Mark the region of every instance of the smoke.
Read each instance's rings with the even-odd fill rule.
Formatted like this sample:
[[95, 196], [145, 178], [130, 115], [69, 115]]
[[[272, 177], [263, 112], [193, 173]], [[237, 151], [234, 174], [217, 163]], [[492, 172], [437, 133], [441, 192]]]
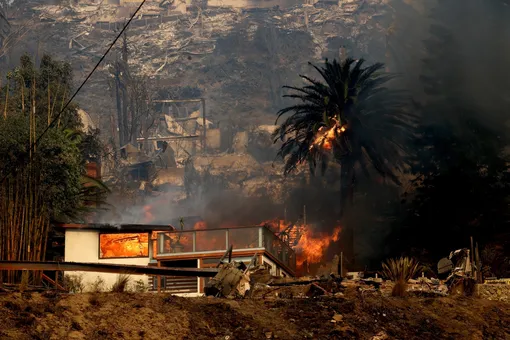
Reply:
[[127, 202], [116, 205], [110, 210], [98, 217], [99, 223], [118, 224], [139, 224], [172, 225], [178, 227], [178, 220], [183, 217], [186, 229], [191, 229], [198, 220], [206, 222], [208, 228], [214, 228], [230, 226], [242, 226], [257, 225], [266, 220], [271, 220], [278, 217], [283, 218], [284, 210], [279, 203], [275, 203], [270, 197], [248, 197], [239, 190], [220, 191], [211, 192], [201, 197], [192, 196], [188, 199], [183, 199], [183, 192], [162, 192], [156, 197], [146, 197], [142, 202], [132, 205]]
[[[510, 17], [510, 7], [501, 0], [489, 1], [467, 0], [460, 6], [458, 2], [450, 0], [441, 0], [428, 2], [406, 1], [412, 4], [421, 3], [424, 7], [419, 11], [401, 1], [394, 1], [394, 33], [389, 39], [392, 69], [401, 75], [401, 80], [412, 93], [414, 98], [427, 105], [438, 99], [465, 103], [465, 105], [477, 109], [472, 115], [492, 128], [500, 129], [502, 120], [506, 120], [510, 97], [507, 90], [510, 86], [510, 79], [504, 71], [510, 57], [510, 46], [506, 43], [510, 38], [510, 27], [507, 22]], [[439, 112], [430, 119], [437, 121], [441, 119], [453, 120], [458, 112], [455, 108], [448, 112]]]
[[[491, 129], [495, 137], [505, 138], [505, 130], [509, 120], [510, 98], [508, 90], [510, 86], [510, 79], [506, 70], [510, 54], [510, 46], [506, 43], [510, 38], [510, 26], [508, 22], [510, 15], [510, 6], [503, 1], [488, 1], [466, 0], [461, 3], [450, 0], [437, 1], [390, 1], [394, 10], [386, 54], [386, 61], [391, 72], [401, 75], [394, 84], [410, 91], [415, 101], [418, 102], [422, 113], [421, 126], [432, 124], [452, 124], [459, 130], [462, 126], [461, 122], [466, 119], [473, 119]], [[384, 198], [380, 197], [381, 202], [391, 200], [385, 207], [380, 205], [372, 207], [368, 203], [364, 207], [357, 204], [354, 208], [347, 211], [346, 224], [357, 223], [359, 227], [354, 234], [355, 251], [364, 262], [379, 261], [385, 254], [384, 239], [394, 228], [390, 218], [383, 218], [384, 212], [394, 210], [393, 217], [407, 213], [400, 210], [399, 193], [389, 190]], [[366, 187], [367, 196], [377, 195], [379, 186], [375, 184]], [[372, 221], [358, 222], [369, 215], [376, 218]], [[444, 238], [448, 237], [445, 230]]]
[[[259, 224], [265, 220], [270, 220], [278, 217], [283, 218], [284, 210], [275, 195], [269, 191], [275, 190], [266, 180], [251, 182], [246, 173], [230, 172], [231, 169], [211, 169], [211, 165], [196, 168], [191, 158], [186, 164], [184, 174], [184, 186], [171, 186], [166, 184], [148, 191], [140, 190], [131, 192], [129, 196], [125, 193], [110, 196], [111, 209], [98, 216], [99, 222], [113, 224], [133, 224], [144, 223], [168, 225], [178, 223], [180, 217], [184, 218], [186, 228], [192, 228], [194, 223], [200, 219], [207, 223], [208, 227], [243, 226]], [[250, 166], [246, 162], [245, 169]]]
[[[460, 113], [453, 107], [450, 111], [434, 110], [433, 104], [437, 101], [463, 103], [471, 108], [471, 114], [494, 129], [500, 130], [505, 126], [510, 106], [510, 78], [506, 71], [510, 53], [509, 7], [504, 1], [452, 0], [425, 1], [409, 0], [389, 0], [392, 11], [381, 19], [382, 32], [374, 28], [373, 37], [359, 37], [363, 42], [356, 41], [356, 37], [340, 36], [329, 41], [331, 45], [323, 56], [336, 57], [339, 46], [351, 44], [350, 52], [354, 58], [365, 57], [370, 61], [385, 61], [390, 72], [400, 75], [394, 84], [411, 92], [413, 98], [432, 113], [423, 119], [423, 123], [457, 119]], [[179, 217], [200, 216], [211, 226], [248, 225], [279, 217], [294, 221], [302, 218], [305, 212], [308, 221], [320, 231], [331, 231], [340, 223], [343, 227], [339, 243], [331, 251], [336, 252], [353, 247], [354, 263], [362, 265], [381, 260], [385, 252], [383, 240], [392, 230], [392, 210], [398, 210], [402, 189], [370, 179], [358, 178], [354, 192], [342, 215], [336, 171], [332, 168], [325, 177], [313, 179], [308, 183], [303, 179], [302, 183], [289, 182], [283, 199], [275, 199], [273, 194], [261, 185], [262, 193], [250, 196], [231, 178], [226, 178], [227, 186], [218, 185], [221, 181], [218, 174], [208, 177], [215, 179], [215, 183], [196, 183], [188, 199], [182, 199], [187, 195], [181, 190], [166, 191], [137, 203], [117, 208], [118, 214], [103, 219], [120, 223], [143, 223], [147, 217], [146, 205], [152, 207], [149, 212], [154, 218], [151, 223], [167, 224]], [[257, 42], [278, 50], [279, 54], [297, 55], [293, 49], [302, 44], [279, 44], [283, 38], [279, 35], [262, 34], [260, 29]], [[239, 44], [231, 44], [233, 38], [218, 41], [218, 48], [228, 55], [240, 53], [246, 43], [253, 49], [258, 46], [243, 38], [239, 38]], [[257, 159], [266, 161], [274, 158], [276, 150], [259, 147], [254, 150]], [[271, 89], [286, 85], [297, 85], [288, 80], [284, 81], [272, 74], [268, 81]], [[236, 64], [232, 62], [221, 66], [235, 69]], [[236, 80], [234, 86], [238, 88], [246, 85]], [[313, 58], [313, 53], [308, 51], [303, 58]], [[243, 96], [242, 101], [251, 101], [250, 96]], [[258, 50], [252, 54], [260, 56], [262, 52]], [[368, 41], [366, 48], [360, 48]], [[247, 131], [249, 126], [241, 126]]]
[[[510, 53], [510, 46], [506, 42], [510, 41], [510, 7], [503, 1], [487, 1], [467, 0], [461, 4], [454, 0], [424, 1], [403, 1], [395, 0], [389, 2], [394, 12], [380, 20], [387, 27], [384, 51], [376, 49], [380, 45], [377, 41], [379, 33], [375, 33], [367, 49], [369, 55], [363, 55], [363, 51], [350, 48], [354, 58], [365, 57], [371, 61], [386, 62], [389, 71], [399, 76], [393, 85], [408, 90], [423, 112], [421, 124], [434, 124], [455, 123], [467, 118], [473, 118], [490, 128], [495, 134], [503, 136], [509, 119], [510, 99], [510, 78], [506, 71]], [[376, 268], [386, 254], [385, 241], [394, 228], [394, 218], [407, 213], [401, 207], [401, 193], [406, 190], [407, 178], [402, 189], [373, 180], [377, 176], [370, 178], [357, 178], [356, 187], [352, 195], [353, 204], [347, 203], [341, 219], [343, 228], [340, 243], [337, 248], [352, 254], [351, 263], [361, 269], [372, 263]], [[296, 193], [291, 199], [302, 202], [294, 206], [306, 205], [310, 218], [316, 220], [322, 229], [332, 231], [335, 221], [339, 216], [339, 197], [333, 183], [339, 175], [330, 174], [331, 179], [322, 179], [326, 184], [320, 185], [316, 183], [307, 188], [296, 189]]]

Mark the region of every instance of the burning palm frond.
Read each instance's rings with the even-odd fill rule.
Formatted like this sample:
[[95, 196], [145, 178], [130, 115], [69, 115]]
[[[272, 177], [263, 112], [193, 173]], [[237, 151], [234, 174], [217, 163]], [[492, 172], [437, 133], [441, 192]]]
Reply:
[[[323, 174], [332, 161], [341, 165], [342, 171], [341, 181], [344, 188], [350, 187], [356, 177], [356, 172], [361, 171], [368, 176], [370, 168], [400, 185], [399, 175], [408, 165], [405, 155], [410, 152], [409, 142], [414, 135], [414, 128], [418, 117], [407, 108], [411, 98], [404, 92], [395, 90], [385, 86], [392, 76], [384, 73], [384, 64], [377, 63], [366, 67], [363, 59], [357, 60], [348, 57], [345, 61], [326, 61], [323, 67], [313, 66], [323, 79], [317, 80], [301, 75], [306, 84], [302, 87], [284, 86], [292, 92], [284, 96], [299, 101], [293, 105], [279, 110], [276, 124], [280, 125], [273, 134], [274, 142], [282, 142], [278, 155], [285, 161], [284, 173], [289, 174], [303, 164], [308, 164], [312, 173], [319, 168]], [[346, 195], [351, 191], [343, 190], [341, 195]], [[341, 202], [346, 202], [345, 197], [341, 197]]]
[[333, 118], [331, 119], [332, 125], [331, 127], [322, 126], [318, 129], [314, 140], [309, 147], [310, 151], [315, 148], [320, 150], [320, 149], [329, 151], [332, 150], [334, 141], [344, 132], [346, 131], [346, 126], [341, 124], [337, 119]]

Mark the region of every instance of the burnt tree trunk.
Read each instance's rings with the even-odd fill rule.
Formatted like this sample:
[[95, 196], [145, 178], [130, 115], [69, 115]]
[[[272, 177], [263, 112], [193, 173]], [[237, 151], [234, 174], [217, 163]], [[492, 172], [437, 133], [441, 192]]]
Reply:
[[121, 74], [118, 59], [115, 66], [115, 92], [116, 98], [117, 118], [117, 122], [119, 141], [119, 146], [121, 147], [125, 144], [124, 135], [124, 123], [122, 107], [121, 89], [121, 85], [120, 72]]

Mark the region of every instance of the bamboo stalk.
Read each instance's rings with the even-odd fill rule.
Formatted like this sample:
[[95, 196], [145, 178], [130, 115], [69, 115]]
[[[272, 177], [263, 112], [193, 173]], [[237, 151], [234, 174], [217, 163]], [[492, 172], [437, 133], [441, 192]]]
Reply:
[[4, 108], [4, 121], [7, 117], [7, 110], [9, 98], [9, 87], [10, 81], [8, 77], [7, 79], [6, 92], [6, 96]]
[[48, 126], [50, 125], [51, 121], [51, 104], [50, 87], [50, 83], [49, 74], [48, 76], [48, 87], [47, 92], [48, 108], [47, 107], [48, 112], [48, 116], [47, 118], [48, 122]]
[[[32, 138], [35, 143], [36, 137], [36, 100], [35, 102], [36, 96], [36, 81], [34, 76], [33, 85], [32, 100], [32, 104], [33, 124], [33, 134]], [[34, 147], [34, 153], [36, 149], [36, 148], [35, 144]]]
[[53, 104], [51, 108], [51, 116], [53, 116], [55, 106], [57, 102], [57, 100], [56, 99], [60, 90], [61, 83], [59, 81], [56, 92], [55, 93], [55, 98], [53, 102]]
[[20, 85], [21, 91], [21, 107], [22, 105], [21, 111], [22, 109], [22, 114], [24, 114], [25, 108], [25, 101], [24, 94], [25, 82], [23, 77], [21, 75], [21, 87]]
[[[65, 88], [64, 91], [62, 99], [61, 107], [60, 112], [64, 109], [66, 95], [67, 93], [67, 92]], [[61, 117], [62, 116], [59, 116], [58, 123], [57, 122], [57, 127], [60, 127]]]
[[[50, 216], [45, 200], [44, 193], [40, 190], [42, 179], [35, 148], [29, 151], [30, 160], [27, 166], [16, 173], [6, 178], [0, 186], [0, 258], [12, 261], [40, 261], [44, 259], [46, 254], [48, 237], [50, 226]], [[36, 80], [34, 76], [31, 87], [24, 89], [24, 82], [21, 87], [23, 111], [26, 99], [29, 106], [28, 114], [29, 124], [28, 129], [30, 146], [37, 138]], [[22, 272], [11, 270], [0, 271], [0, 282], [13, 283], [19, 283], [23, 276]], [[52, 102], [52, 91], [48, 83], [48, 121], [50, 122], [57, 98], [54, 93]], [[30, 282], [34, 284], [40, 284], [42, 271], [32, 271], [29, 277]], [[6, 119], [9, 102], [9, 94], [7, 90], [4, 106], [4, 119]]]

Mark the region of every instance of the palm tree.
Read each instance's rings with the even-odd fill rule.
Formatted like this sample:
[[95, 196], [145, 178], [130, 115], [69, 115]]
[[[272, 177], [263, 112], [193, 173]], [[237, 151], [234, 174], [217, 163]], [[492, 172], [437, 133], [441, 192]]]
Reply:
[[[299, 99], [301, 103], [279, 110], [276, 125], [282, 117], [290, 113], [274, 133], [274, 142], [284, 141], [277, 155], [285, 160], [284, 173], [288, 174], [297, 168], [299, 164], [308, 163], [312, 174], [319, 165], [324, 174], [330, 160], [335, 160], [341, 167], [341, 178], [342, 188], [353, 186], [358, 168], [368, 175], [369, 165], [381, 175], [388, 178], [396, 184], [400, 184], [397, 174], [404, 166], [404, 155], [412, 133], [415, 116], [405, 111], [407, 97], [402, 92], [389, 89], [383, 86], [392, 76], [380, 72], [384, 67], [380, 62], [364, 68], [364, 59], [356, 60], [349, 58], [340, 63], [335, 60], [331, 63], [326, 59], [324, 67], [313, 66], [323, 78], [323, 82], [301, 75], [308, 85], [301, 87], [285, 86], [295, 92], [284, 97]], [[342, 190], [342, 197], [346, 194], [346, 190]]]

